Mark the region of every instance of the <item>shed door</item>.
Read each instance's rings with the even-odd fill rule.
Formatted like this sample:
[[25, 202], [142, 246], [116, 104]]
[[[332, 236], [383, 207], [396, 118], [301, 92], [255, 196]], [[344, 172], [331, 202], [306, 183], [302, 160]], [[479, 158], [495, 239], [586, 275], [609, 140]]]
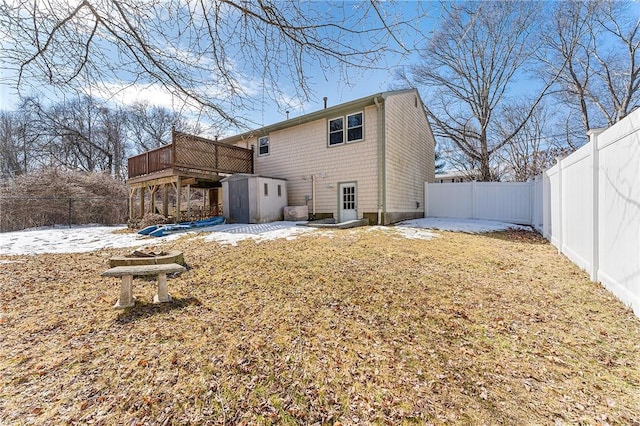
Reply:
[[341, 183], [339, 186], [339, 193], [340, 201], [339, 210], [340, 222], [343, 222], [357, 219], [357, 187], [355, 182], [351, 183]]
[[248, 179], [243, 179], [241, 180], [230, 180], [228, 188], [229, 192], [228, 196], [230, 205], [228, 214], [229, 222], [234, 223], [249, 223], [249, 202]]

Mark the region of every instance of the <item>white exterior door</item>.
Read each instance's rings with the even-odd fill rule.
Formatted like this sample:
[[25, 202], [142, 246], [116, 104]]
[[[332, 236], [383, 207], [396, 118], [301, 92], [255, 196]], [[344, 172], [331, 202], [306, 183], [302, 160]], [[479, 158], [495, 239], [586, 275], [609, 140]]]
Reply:
[[358, 219], [357, 210], [357, 187], [355, 182], [351, 183], [341, 183], [339, 186], [339, 222], [344, 222]]

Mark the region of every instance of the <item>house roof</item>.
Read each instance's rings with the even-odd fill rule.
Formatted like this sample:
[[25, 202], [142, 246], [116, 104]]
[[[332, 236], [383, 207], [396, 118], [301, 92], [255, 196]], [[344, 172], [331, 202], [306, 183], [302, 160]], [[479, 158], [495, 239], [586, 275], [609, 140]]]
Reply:
[[267, 135], [270, 133], [324, 118], [333, 118], [339, 115], [369, 106], [375, 105], [376, 99], [384, 101], [388, 97], [404, 93], [415, 92], [422, 103], [417, 89], [404, 89], [400, 90], [381, 92], [351, 101], [326, 108], [310, 113], [256, 129], [218, 140], [220, 142], [228, 144], [233, 144], [239, 141]]

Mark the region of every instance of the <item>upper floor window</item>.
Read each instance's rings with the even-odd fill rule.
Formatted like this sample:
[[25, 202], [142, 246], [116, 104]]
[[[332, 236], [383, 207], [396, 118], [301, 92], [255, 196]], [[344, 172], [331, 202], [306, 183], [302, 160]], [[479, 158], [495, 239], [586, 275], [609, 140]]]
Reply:
[[259, 145], [258, 150], [258, 154], [259, 156], [268, 155], [269, 153], [269, 138], [270, 137], [267, 136], [259, 138], [258, 145]]
[[329, 145], [335, 145], [344, 143], [344, 121], [343, 117], [329, 120]]
[[350, 114], [345, 117], [340, 117], [329, 120], [329, 127], [328, 131], [329, 135], [329, 146], [363, 140], [363, 112], [352, 114]]
[[363, 139], [363, 113], [355, 113], [347, 116], [347, 122], [348, 126], [347, 131], [347, 142], [357, 141]]

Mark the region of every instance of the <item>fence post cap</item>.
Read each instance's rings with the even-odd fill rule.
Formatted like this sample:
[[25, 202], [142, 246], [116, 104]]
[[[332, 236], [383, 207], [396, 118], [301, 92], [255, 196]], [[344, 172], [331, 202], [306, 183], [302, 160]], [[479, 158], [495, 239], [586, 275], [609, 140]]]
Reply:
[[600, 134], [606, 130], [606, 128], [592, 128], [587, 131], [587, 136], [589, 136], [589, 137], [593, 135], [596, 136]]

